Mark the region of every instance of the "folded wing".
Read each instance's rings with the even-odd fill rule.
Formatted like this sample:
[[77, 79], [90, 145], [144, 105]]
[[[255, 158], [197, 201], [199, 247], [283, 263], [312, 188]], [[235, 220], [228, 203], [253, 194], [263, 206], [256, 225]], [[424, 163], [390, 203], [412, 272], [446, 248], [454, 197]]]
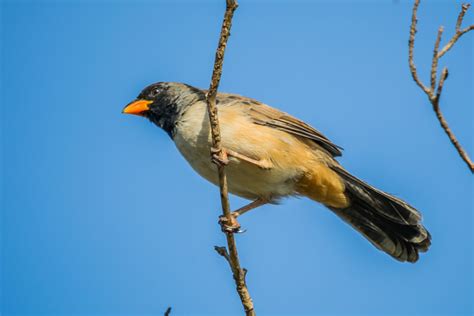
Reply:
[[319, 131], [315, 129], [311, 126], [286, 113], [273, 108], [253, 99], [237, 95], [220, 93], [217, 98], [218, 104], [220, 106], [242, 106], [246, 107], [246, 111], [255, 124], [271, 127], [288, 133], [297, 136], [307, 139], [315, 143], [334, 157], [342, 155], [341, 148], [333, 143]]

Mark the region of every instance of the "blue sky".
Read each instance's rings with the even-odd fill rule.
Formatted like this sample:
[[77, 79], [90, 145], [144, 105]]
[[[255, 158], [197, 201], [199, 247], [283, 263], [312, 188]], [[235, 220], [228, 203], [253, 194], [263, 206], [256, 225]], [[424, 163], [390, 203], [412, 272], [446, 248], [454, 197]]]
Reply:
[[[219, 212], [218, 190], [199, 177], [185, 162], [165, 133], [141, 118], [121, 115], [121, 109], [148, 84], [157, 81], [180, 81], [204, 88], [208, 87], [225, 1], [184, 2], [180, 1], [1, 1], [1, 239], [2, 315], [161, 315], [168, 305], [173, 307], [173, 315], [241, 315], [241, 308], [227, 264], [212, 249], [226, 242], [216, 223]], [[247, 281], [259, 315], [469, 315], [473, 313], [473, 178], [441, 129], [426, 98], [410, 77], [407, 62], [407, 45], [412, 1], [240, 1], [227, 52], [221, 90], [253, 97], [292, 114], [313, 125], [346, 150], [340, 161], [351, 172], [376, 186], [404, 198], [423, 212], [425, 224], [433, 235], [433, 246], [415, 265], [402, 264], [381, 253], [324, 207], [305, 199], [290, 199], [278, 206], [264, 206], [239, 220], [248, 231], [236, 237], [243, 266], [249, 269]], [[451, 70], [440, 105], [454, 131], [468, 152], [474, 157], [473, 134], [474, 75], [473, 34], [468, 34], [440, 62]], [[426, 83], [433, 43], [438, 25], [446, 25], [446, 36], [452, 35], [460, 1], [423, 1], [419, 13], [419, 28], [415, 58], [422, 78]], [[246, 202], [234, 196], [231, 200], [234, 209]], [[466, 17], [465, 26], [474, 22], [472, 11]]]

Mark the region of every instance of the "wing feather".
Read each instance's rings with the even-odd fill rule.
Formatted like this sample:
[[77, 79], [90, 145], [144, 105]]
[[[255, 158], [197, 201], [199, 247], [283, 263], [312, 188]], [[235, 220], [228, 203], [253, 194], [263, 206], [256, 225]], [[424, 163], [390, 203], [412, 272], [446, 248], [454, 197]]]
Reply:
[[310, 140], [325, 150], [334, 157], [342, 155], [342, 148], [333, 143], [319, 131], [315, 129], [311, 126], [284, 112], [278, 110], [253, 99], [248, 98], [233, 94], [218, 93], [217, 102], [218, 106], [241, 106], [245, 107], [248, 114], [255, 124], [257, 124], [272, 127], [290, 134]]

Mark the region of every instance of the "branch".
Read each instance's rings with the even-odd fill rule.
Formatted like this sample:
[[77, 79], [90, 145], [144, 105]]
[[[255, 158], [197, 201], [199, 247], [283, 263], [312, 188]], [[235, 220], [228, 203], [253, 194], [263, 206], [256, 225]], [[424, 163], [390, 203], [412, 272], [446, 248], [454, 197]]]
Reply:
[[412, 21], [410, 29], [409, 46], [409, 65], [412, 76], [414, 80], [421, 89], [430, 97], [432, 93], [431, 90], [426, 87], [421, 81], [418, 76], [416, 67], [414, 61], [414, 49], [415, 35], [417, 31], [416, 29], [417, 21], [417, 17], [416, 15], [419, 4], [419, 0], [415, 0], [412, 16]]
[[438, 56], [439, 47], [444, 29], [441, 25], [438, 30], [438, 32], [433, 52], [432, 64], [431, 71], [431, 89], [432, 93], [435, 90], [436, 86], [436, 79], [439, 59]]
[[171, 312], [172, 308], [170, 307], [168, 307], [165, 312], [164, 315], [165, 316], [169, 316]]
[[[210, 87], [207, 94], [207, 102], [212, 138], [212, 147], [218, 151], [218, 155], [221, 160], [225, 160], [226, 152], [222, 150], [220, 130], [216, 105], [216, 99], [218, 86], [221, 78], [224, 55], [227, 43], [230, 33], [232, 19], [234, 12], [238, 5], [235, 0], [226, 0], [226, 10], [223, 21], [218, 46], [216, 52], [215, 60]], [[234, 234], [230, 232], [225, 232], [229, 251], [226, 257], [231, 269], [238, 293], [245, 311], [246, 315], [255, 315], [253, 303], [246, 285], [245, 279], [246, 271], [240, 267], [240, 264]], [[231, 220], [230, 204], [228, 198], [228, 188], [224, 164], [217, 164], [220, 192], [222, 211], [224, 216]]]
[[226, 261], [230, 263], [230, 258], [228, 253], [226, 247], [215, 246], [214, 248], [217, 253], [223, 257]]
[[418, 76], [416, 67], [414, 61], [414, 48], [417, 19], [417, 12], [420, 0], [415, 0], [412, 13], [412, 20], [410, 29], [409, 44], [409, 67], [413, 78], [417, 85], [424, 91], [431, 103], [434, 111], [443, 129], [463, 160], [464, 160], [471, 172], [474, 173], [474, 164], [451, 130], [440, 109], [439, 103], [444, 84], [448, 76], [448, 69], [445, 67], [442, 71], [441, 76], [436, 89], [437, 80], [438, 64], [439, 60], [446, 52], [450, 50], [462, 35], [474, 29], [474, 25], [461, 29], [463, 19], [470, 6], [469, 4], [463, 4], [461, 11], [458, 16], [455, 29], [455, 33], [446, 45], [440, 51], [439, 49], [443, 31], [443, 27], [439, 28], [434, 47], [431, 67], [430, 88], [426, 87], [421, 81]]
[[474, 29], [474, 25], [471, 25], [465, 28], [466, 29], [461, 29], [462, 24], [464, 16], [467, 11], [470, 7], [470, 4], [463, 4], [462, 7], [461, 11], [458, 17], [456, 25], [455, 33], [451, 39], [445, 46], [438, 54], [438, 58], [441, 58], [446, 52], [450, 50], [461, 36], [470, 31]]

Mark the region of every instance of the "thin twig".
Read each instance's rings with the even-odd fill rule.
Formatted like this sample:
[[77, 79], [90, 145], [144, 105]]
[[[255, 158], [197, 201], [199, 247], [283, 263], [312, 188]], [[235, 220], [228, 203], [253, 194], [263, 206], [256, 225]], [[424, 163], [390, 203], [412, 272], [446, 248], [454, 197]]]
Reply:
[[455, 31], [458, 32], [462, 29], [461, 28], [464, 16], [468, 9], [469, 9], [470, 5], [471, 4], [462, 4], [461, 12], [459, 14], [457, 19]]
[[[209, 118], [211, 127], [212, 141], [212, 147], [218, 151], [218, 155], [221, 160], [225, 160], [226, 153], [222, 150], [220, 130], [216, 105], [216, 97], [221, 75], [225, 50], [230, 33], [232, 19], [234, 12], [238, 5], [235, 0], [226, 0], [226, 10], [223, 21], [218, 46], [216, 52], [215, 60], [210, 87], [207, 94], [207, 101]], [[238, 293], [244, 308], [246, 315], [255, 315], [253, 303], [246, 285], [245, 278], [246, 272], [241, 268], [238, 255], [234, 234], [230, 232], [225, 232], [226, 236], [228, 249], [228, 262], [232, 271]], [[228, 188], [224, 164], [217, 164], [222, 211], [224, 216], [231, 220], [230, 204], [228, 198]]]
[[171, 312], [172, 308], [170, 307], [168, 307], [165, 312], [164, 315], [165, 316], [169, 316]]
[[461, 11], [458, 16], [456, 24], [455, 33], [451, 39], [445, 46], [438, 54], [438, 58], [441, 58], [446, 52], [450, 50], [459, 38], [466, 33], [474, 29], [474, 25], [471, 25], [465, 28], [466, 29], [461, 29], [462, 24], [465, 14], [468, 10], [470, 8], [470, 4], [463, 4], [461, 10]]
[[442, 35], [444, 29], [441, 25], [438, 30], [438, 32], [433, 52], [432, 64], [431, 71], [431, 89], [432, 93], [434, 91], [436, 87], [436, 83], [437, 79], [436, 80], [439, 59], [438, 56], [439, 46], [441, 41]]
[[437, 58], [441, 58], [446, 52], [450, 50], [460, 37], [466, 33], [472, 30], [474, 30], [474, 25], [471, 25], [458, 32], [455, 33], [451, 39], [443, 48], [439, 53]]
[[227, 251], [227, 248], [222, 246], [215, 246], [214, 248], [217, 253], [223, 257], [226, 261], [230, 263], [230, 259], [229, 255]]
[[440, 80], [438, 86], [436, 96], [436, 103], [438, 107], [439, 105], [439, 100], [441, 95], [445, 80], [448, 78], [449, 73], [447, 68], [445, 66], [442, 71]]
[[416, 67], [414, 61], [414, 49], [415, 35], [417, 31], [416, 29], [417, 21], [417, 17], [416, 15], [419, 4], [419, 0], [415, 0], [412, 16], [412, 20], [410, 29], [409, 46], [409, 65], [412, 76], [414, 80], [421, 89], [429, 96], [432, 94], [429, 88], [426, 87], [421, 81], [418, 76]]
[[[470, 159], [468, 155], [463, 148], [459, 143], [457, 139], [449, 127], [449, 126], [444, 116], [440, 110], [439, 105], [434, 109], [440, 124], [451, 141], [458, 151], [460, 156], [462, 157], [462, 159], [466, 161], [466, 163], [470, 162]], [[473, 166], [471, 161], [471, 165], [470, 167], [472, 171], [474, 166]]]
[[430, 83], [430, 88], [426, 87], [421, 81], [418, 76], [416, 67], [414, 61], [414, 48], [417, 19], [417, 11], [419, 6], [420, 0], [415, 0], [412, 13], [412, 20], [410, 29], [409, 44], [409, 67], [413, 78], [417, 85], [424, 91], [431, 103], [434, 111], [443, 129], [448, 136], [451, 142], [458, 152], [460, 156], [468, 166], [471, 172], [474, 173], [474, 165], [469, 156], [463, 148], [450, 128], [440, 109], [439, 103], [444, 84], [448, 76], [448, 69], [445, 67], [442, 71], [440, 79], [436, 89], [436, 79], [439, 59], [448, 51], [452, 48], [459, 38], [464, 34], [474, 29], [474, 25], [461, 29], [463, 19], [470, 6], [469, 4], [463, 4], [461, 11], [458, 16], [456, 23], [455, 33], [446, 45], [439, 51], [440, 44], [443, 31], [443, 27], [439, 28], [434, 47], [432, 61]]

